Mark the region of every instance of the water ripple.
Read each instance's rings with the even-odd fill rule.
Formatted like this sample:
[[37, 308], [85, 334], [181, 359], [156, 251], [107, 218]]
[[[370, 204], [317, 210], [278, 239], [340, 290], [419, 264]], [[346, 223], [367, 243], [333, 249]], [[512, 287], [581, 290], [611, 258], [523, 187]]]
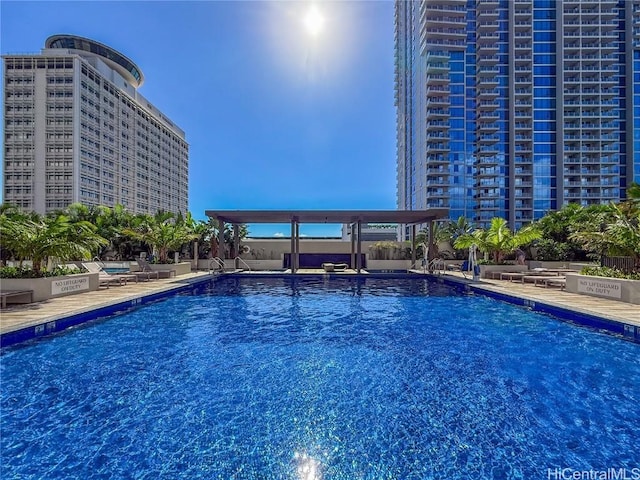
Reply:
[[355, 479], [387, 479], [546, 478], [548, 468], [604, 469], [610, 467], [637, 467], [636, 449], [640, 441], [640, 348], [633, 344], [482, 297], [461, 294], [425, 280], [343, 279], [320, 281], [293, 279], [245, 280], [231, 279], [205, 289], [200, 295], [182, 295], [54, 337], [4, 351], [0, 365], [2, 380], [0, 452], [4, 478], [58, 478]]

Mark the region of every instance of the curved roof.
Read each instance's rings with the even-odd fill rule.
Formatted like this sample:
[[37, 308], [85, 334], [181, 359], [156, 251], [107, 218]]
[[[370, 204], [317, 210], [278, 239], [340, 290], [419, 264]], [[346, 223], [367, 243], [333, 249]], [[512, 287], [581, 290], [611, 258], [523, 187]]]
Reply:
[[45, 48], [56, 48], [77, 50], [81, 52], [99, 57], [117, 71], [130, 83], [136, 88], [142, 85], [144, 81], [144, 77], [140, 69], [135, 63], [125, 56], [112, 48], [93, 40], [78, 36], [63, 34], [59, 34], [48, 37], [45, 43]]

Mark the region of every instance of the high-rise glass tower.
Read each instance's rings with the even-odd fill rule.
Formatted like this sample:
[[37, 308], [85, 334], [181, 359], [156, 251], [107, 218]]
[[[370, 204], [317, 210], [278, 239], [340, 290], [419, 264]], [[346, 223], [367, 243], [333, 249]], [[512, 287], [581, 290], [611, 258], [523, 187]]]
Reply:
[[450, 218], [464, 216], [478, 225], [485, 225], [495, 216], [504, 217], [516, 228], [572, 201], [584, 205], [622, 200], [631, 181], [640, 182], [640, 0], [423, 0], [418, 2], [397, 0], [395, 11], [396, 98], [397, 114], [397, 197], [398, 209], [450, 208]]
[[185, 212], [188, 206], [188, 147], [184, 132], [137, 91], [144, 80], [141, 70], [127, 57], [107, 46], [92, 40], [70, 35], [56, 35], [47, 39], [41, 54], [4, 55], [4, 111], [3, 200], [24, 210], [42, 213], [63, 208], [76, 201], [89, 206], [122, 204], [133, 213], [155, 213], [159, 210]]

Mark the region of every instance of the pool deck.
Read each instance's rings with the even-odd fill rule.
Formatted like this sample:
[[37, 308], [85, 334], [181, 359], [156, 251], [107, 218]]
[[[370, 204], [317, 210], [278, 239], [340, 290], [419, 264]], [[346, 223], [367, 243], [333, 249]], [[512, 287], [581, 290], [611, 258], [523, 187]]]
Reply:
[[124, 302], [133, 301], [148, 295], [166, 292], [183, 288], [185, 284], [196, 283], [212, 277], [208, 272], [197, 272], [166, 279], [128, 283], [122, 286], [112, 286], [80, 294], [65, 296], [28, 304], [12, 304], [0, 311], [0, 335], [36, 325], [49, 323], [69, 316], [88, 312]]
[[[502, 280], [482, 279], [476, 282], [459, 272], [448, 272], [441, 275], [434, 275], [454, 282], [467, 285], [473, 285], [475, 289], [510, 296], [565, 309], [571, 310], [575, 312], [599, 317], [613, 321], [640, 327], [640, 306], [628, 303], [580, 294], [567, 292], [553, 287], [545, 288], [528, 283], [513, 282]], [[424, 273], [419, 270], [414, 273]]]
[[[207, 272], [194, 272], [175, 278], [155, 280], [147, 282], [131, 283], [124, 286], [114, 286], [80, 294], [50, 299], [43, 302], [10, 305], [0, 311], [0, 335], [42, 325], [75, 315], [84, 314], [111, 306], [129, 303], [134, 307], [139, 299], [153, 295], [178, 291], [189, 285], [205, 281], [212, 276]], [[448, 282], [472, 286], [475, 291], [485, 292], [502, 295], [572, 311], [581, 314], [590, 315], [627, 325], [632, 325], [640, 329], [640, 306], [621, 302], [566, 292], [557, 288], [545, 288], [537, 287], [532, 284], [485, 279], [474, 281], [457, 272], [449, 272], [441, 275], [432, 275], [437, 279]], [[304, 269], [297, 274], [326, 274], [322, 269]], [[343, 272], [336, 272], [329, 275], [352, 275], [356, 273], [353, 269]], [[254, 272], [258, 274], [270, 274], [267, 272]], [[413, 271], [417, 274], [425, 274], [421, 271]], [[281, 271], [276, 273], [281, 275], [286, 272]]]

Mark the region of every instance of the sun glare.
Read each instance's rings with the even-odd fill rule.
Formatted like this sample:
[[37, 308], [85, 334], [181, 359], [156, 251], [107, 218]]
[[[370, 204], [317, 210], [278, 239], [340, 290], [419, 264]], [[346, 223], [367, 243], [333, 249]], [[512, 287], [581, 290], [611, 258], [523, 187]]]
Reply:
[[317, 36], [322, 30], [324, 25], [324, 18], [321, 13], [316, 6], [311, 6], [304, 19], [304, 24], [306, 28], [307, 32], [313, 36]]

